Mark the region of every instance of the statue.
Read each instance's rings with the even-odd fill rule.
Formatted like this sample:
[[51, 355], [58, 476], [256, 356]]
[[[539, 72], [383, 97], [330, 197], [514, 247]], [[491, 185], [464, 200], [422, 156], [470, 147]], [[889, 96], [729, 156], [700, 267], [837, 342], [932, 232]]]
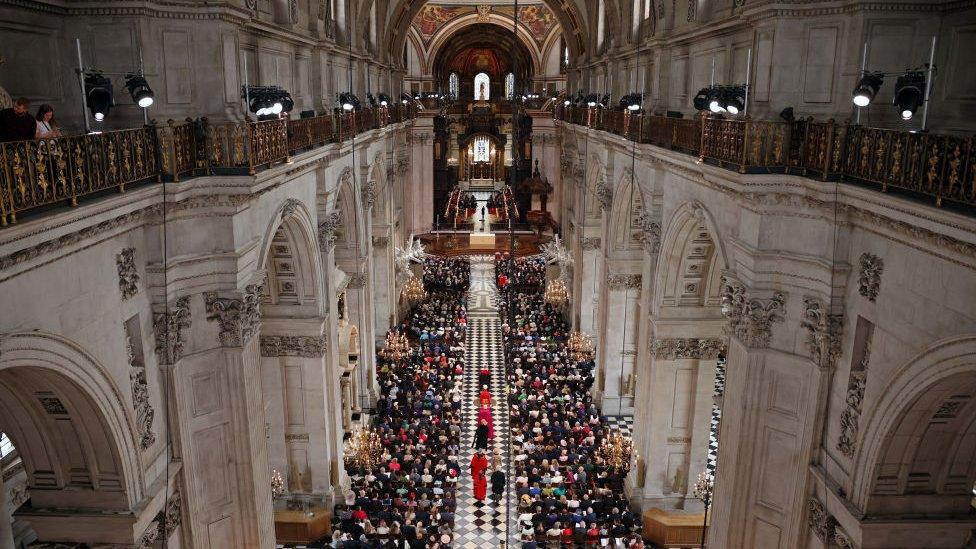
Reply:
[[481, 82], [479, 88], [479, 96], [478, 100], [483, 102], [487, 100], [486, 88], [486, 84], [485, 82]]

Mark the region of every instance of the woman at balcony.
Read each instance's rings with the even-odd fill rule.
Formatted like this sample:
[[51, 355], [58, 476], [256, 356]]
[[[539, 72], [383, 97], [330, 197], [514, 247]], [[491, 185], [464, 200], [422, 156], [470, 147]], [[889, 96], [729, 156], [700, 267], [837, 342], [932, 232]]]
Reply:
[[36, 128], [35, 139], [45, 139], [61, 137], [64, 136], [54, 116], [54, 108], [48, 104], [42, 104], [39, 108], [36, 117]]

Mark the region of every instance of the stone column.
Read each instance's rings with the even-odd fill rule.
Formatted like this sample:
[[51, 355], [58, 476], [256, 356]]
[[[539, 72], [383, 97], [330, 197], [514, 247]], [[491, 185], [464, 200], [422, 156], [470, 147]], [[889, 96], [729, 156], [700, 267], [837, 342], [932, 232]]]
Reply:
[[404, 193], [405, 202], [406, 224], [409, 228], [408, 233], [421, 234], [428, 233], [435, 219], [433, 188], [434, 175], [433, 170], [433, 118], [420, 117], [415, 120], [408, 138], [411, 145], [411, 158], [409, 175], [410, 189]]
[[634, 409], [633, 393], [629, 393], [626, 386], [629, 376], [633, 374], [636, 351], [636, 327], [642, 280], [642, 274], [608, 274], [604, 281], [604, 299], [599, 300], [602, 310], [601, 319], [603, 323], [600, 338], [599, 367], [603, 374], [604, 383], [602, 388], [601, 409], [602, 413], [608, 415], [631, 415]]
[[12, 524], [12, 519], [8, 509], [7, 494], [7, 489], [3, 481], [2, 475], [0, 475], [0, 549], [15, 549], [13, 537]]
[[353, 397], [350, 384], [350, 379], [352, 370], [343, 374], [340, 378], [340, 389], [342, 408], [342, 426], [345, 431], [352, 431], [352, 410], [351, 401]]

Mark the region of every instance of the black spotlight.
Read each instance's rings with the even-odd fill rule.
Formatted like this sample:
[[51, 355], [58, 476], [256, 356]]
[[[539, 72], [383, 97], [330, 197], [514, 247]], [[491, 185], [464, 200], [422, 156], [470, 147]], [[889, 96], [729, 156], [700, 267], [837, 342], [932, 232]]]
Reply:
[[739, 114], [744, 110], [745, 102], [745, 88], [742, 86], [729, 86], [724, 92], [724, 106], [728, 113], [735, 115]]
[[294, 101], [289, 92], [283, 91], [280, 101], [282, 106], [282, 112], [290, 113], [294, 108]]
[[610, 99], [610, 95], [609, 94], [605, 94], [600, 100], [600, 106], [605, 108], [605, 107], [609, 106]]
[[377, 102], [375, 97], [374, 97], [372, 93], [368, 92], [366, 97], [367, 101], [371, 108], [375, 108], [377, 106]]
[[141, 108], [148, 108], [154, 103], [154, 93], [143, 76], [134, 74], [130, 74], [125, 76], [125, 85], [127, 89], [132, 97], [134, 102]]
[[722, 113], [727, 112], [728, 101], [727, 97], [728, 95], [725, 89], [718, 87], [712, 87], [709, 94], [708, 105], [708, 109], [713, 113]]
[[594, 93], [590, 93], [584, 98], [584, 102], [587, 107], [596, 107], [599, 103], [599, 97]]
[[358, 98], [353, 94], [349, 92], [342, 92], [339, 97], [339, 104], [344, 111], [349, 112], [358, 109], [360, 105]]
[[85, 77], [85, 90], [87, 105], [95, 120], [101, 122], [108, 113], [112, 105], [113, 99], [113, 94], [111, 80], [100, 73], [88, 73]]
[[896, 82], [893, 104], [899, 107], [899, 111], [903, 120], [910, 120], [919, 106], [924, 102], [924, 90], [926, 82], [924, 73], [916, 71], [907, 73], [899, 77]]
[[852, 102], [859, 107], [865, 107], [869, 105], [876, 95], [883, 82], [883, 76], [878, 73], [865, 73], [859, 81], [853, 92]]
[[706, 87], [699, 90], [693, 99], [693, 104], [696, 110], [702, 111], [709, 108], [709, 104], [712, 94], [712, 88]]
[[401, 101], [401, 103], [405, 105], [409, 103], [410, 102], [412, 98], [411, 97], [408, 93], [404, 92], [402, 92], [400, 97]]
[[779, 115], [784, 121], [791, 123], [795, 121], [794, 107], [787, 107], [783, 109]]
[[379, 105], [382, 107], [388, 107], [391, 103], [391, 99], [387, 94], [383, 93], [379, 93], [378, 96]]

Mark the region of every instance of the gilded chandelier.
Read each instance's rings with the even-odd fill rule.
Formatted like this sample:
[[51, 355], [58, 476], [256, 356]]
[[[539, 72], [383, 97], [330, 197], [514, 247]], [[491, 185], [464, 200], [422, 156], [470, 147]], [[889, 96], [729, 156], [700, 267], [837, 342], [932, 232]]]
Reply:
[[546, 287], [544, 295], [545, 302], [557, 308], [563, 308], [569, 301], [569, 297], [568, 290], [565, 283], [560, 279], [549, 281]]
[[410, 349], [409, 341], [406, 335], [396, 330], [392, 330], [387, 333], [384, 349], [380, 353], [382, 357], [392, 360], [397, 361], [405, 357], [408, 353]]
[[383, 448], [380, 436], [376, 431], [369, 427], [363, 427], [356, 430], [347, 442], [343, 452], [346, 463], [362, 470], [370, 470], [375, 468], [380, 462], [382, 458]]
[[593, 350], [593, 342], [589, 335], [579, 331], [574, 331], [570, 333], [567, 343], [567, 348], [574, 359], [580, 361], [588, 359], [592, 356]]
[[424, 300], [427, 296], [423, 283], [420, 279], [414, 276], [409, 279], [405, 282], [402, 292], [403, 297], [412, 305], [419, 303]]
[[282, 476], [278, 470], [273, 469], [271, 474], [270, 481], [273, 499], [279, 498], [283, 495], [285, 491], [284, 486], [284, 481]]
[[612, 431], [607, 436], [602, 439], [601, 443], [596, 452], [596, 457], [597, 463], [605, 467], [619, 471], [625, 471], [629, 470], [633, 449], [633, 442], [631, 438], [623, 435], [617, 431]]

